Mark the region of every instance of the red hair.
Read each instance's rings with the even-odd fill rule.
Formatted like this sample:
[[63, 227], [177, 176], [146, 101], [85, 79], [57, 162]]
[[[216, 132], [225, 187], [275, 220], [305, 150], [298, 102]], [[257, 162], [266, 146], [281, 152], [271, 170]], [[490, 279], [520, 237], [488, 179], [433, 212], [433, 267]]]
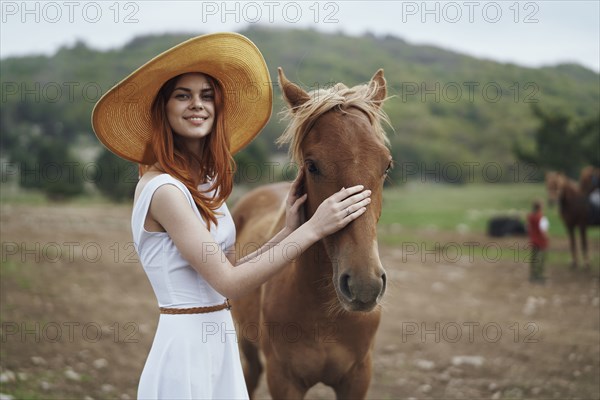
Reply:
[[[161, 169], [184, 184], [190, 192], [199, 211], [209, 230], [212, 222], [217, 226], [216, 210], [221, 206], [231, 193], [233, 184], [233, 174], [235, 170], [235, 162], [231, 154], [229, 138], [226, 134], [222, 112], [224, 108], [223, 90], [218, 82], [213, 78], [206, 75], [208, 81], [214, 91], [215, 112], [216, 116], [212, 132], [204, 138], [204, 142], [201, 154], [195, 154], [188, 149], [181, 138], [173, 132], [166, 115], [166, 104], [175, 88], [177, 82], [182, 75], [178, 75], [166, 82], [162, 87], [154, 100], [151, 108], [152, 122], [156, 128], [152, 137], [152, 147]], [[210, 182], [209, 188], [203, 191], [198, 190], [199, 184]]]

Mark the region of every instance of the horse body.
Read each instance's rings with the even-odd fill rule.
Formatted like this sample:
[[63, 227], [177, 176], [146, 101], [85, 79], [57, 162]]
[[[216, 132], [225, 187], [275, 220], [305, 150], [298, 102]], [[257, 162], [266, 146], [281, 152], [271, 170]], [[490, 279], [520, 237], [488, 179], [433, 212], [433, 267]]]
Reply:
[[358, 315], [345, 312], [332, 317], [326, 306], [338, 300], [331, 292], [331, 285], [323, 283], [331, 280], [333, 269], [323, 245], [317, 244], [307, 251], [285, 271], [270, 280], [264, 287], [261, 326], [263, 330], [260, 345], [267, 361], [267, 378], [273, 398], [301, 398], [309, 388], [320, 382], [333, 387], [340, 398], [353, 397], [360, 398], [366, 395], [371, 373], [370, 356], [380, 318], [380, 309], [373, 311], [366, 315]]
[[590, 265], [587, 242], [587, 227], [590, 226], [591, 208], [588, 197], [589, 195], [587, 183], [588, 172], [595, 172], [587, 168], [582, 171], [582, 177], [581, 182], [586, 183], [583, 190], [578, 183], [570, 179], [561, 173], [555, 172], [548, 172], [546, 175], [546, 185], [548, 193], [548, 199], [550, 206], [558, 202], [560, 216], [568, 232], [573, 268], [578, 267], [578, 254], [576, 240], [576, 229], [579, 229], [583, 257], [585, 265], [589, 267]]
[[[240, 347], [245, 360], [244, 370], [249, 393], [253, 394], [263, 370], [258, 349], [264, 353], [268, 386], [273, 398], [302, 398], [311, 386], [321, 382], [332, 387], [338, 398], [365, 398], [371, 377], [371, 357], [375, 334], [381, 318], [380, 300], [385, 290], [386, 280], [377, 249], [376, 225], [381, 212], [383, 181], [391, 160], [379, 122], [381, 116], [379, 107], [385, 97], [385, 82], [381, 69], [373, 78], [370, 85], [350, 89], [340, 86], [333, 91], [308, 94], [285, 78], [280, 69], [280, 83], [290, 108], [291, 130], [287, 131], [291, 146], [293, 159], [305, 166], [304, 190], [309, 194], [304, 211], [308, 220], [323, 200], [342, 188], [362, 184], [372, 191], [372, 201], [365, 214], [341, 230], [313, 245], [251, 295], [233, 302], [232, 310], [237, 324]], [[242, 198], [232, 211], [238, 232], [238, 249], [254, 243], [245, 253], [251, 252], [284, 226], [285, 214], [282, 205], [289, 185], [277, 184], [256, 189]], [[297, 254], [298, 248], [288, 248], [290, 259]], [[323, 102], [329, 102], [328, 107], [322, 107]]]

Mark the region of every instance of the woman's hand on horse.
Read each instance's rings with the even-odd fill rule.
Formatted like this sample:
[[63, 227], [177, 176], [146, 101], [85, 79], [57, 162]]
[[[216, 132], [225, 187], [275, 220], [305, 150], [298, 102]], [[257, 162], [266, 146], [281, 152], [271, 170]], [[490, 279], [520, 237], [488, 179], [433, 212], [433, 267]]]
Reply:
[[367, 205], [371, 202], [370, 196], [371, 190], [363, 190], [364, 186], [358, 185], [350, 188], [344, 188], [331, 196], [321, 203], [308, 223], [312, 223], [312, 227], [320, 238], [327, 236], [341, 229], [351, 222], [361, 216], [366, 210]]
[[303, 184], [304, 168], [302, 167], [298, 170], [298, 175], [291, 186], [287, 196], [286, 209], [286, 229], [288, 230], [288, 234], [292, 232], [305, 222], [304, 208], [302, 206], [305, 202], [307, 198], [307, 194], [303, 192]]

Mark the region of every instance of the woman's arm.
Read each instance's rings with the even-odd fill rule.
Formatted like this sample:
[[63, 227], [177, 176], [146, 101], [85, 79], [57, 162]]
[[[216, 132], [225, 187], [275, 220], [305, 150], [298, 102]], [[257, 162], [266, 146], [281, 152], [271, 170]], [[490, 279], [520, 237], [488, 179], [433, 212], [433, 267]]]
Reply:
[[[319, 207], [312, 218], [270, 248], [236, 267], [232, 266], [201, 221], [195, 214], [184, 194], [175, 185], [163, 185], [155, 191], [150, 207], [151, 217], [161, 225], [171, 237], [180, 253], [203, 277], [216, 291], [229, 298], [236, 298], [248, 293], [266, 281], [318, 240], [342, 228], [365, 212], [367, 206], [370, 202], [370, 191], [362, 191], [362, 186], [343, 189], [324, 201]], [[350, 208], [350, 215], [345, 211]]]
[[236, 261], [234, 265], [238, 266], [244, 263], [249, 262], [259, 255], [269, 250], [273, 247], [279, 243], [290, 234], [286, 226], [262, 246], [257, 250], [251, 253]]

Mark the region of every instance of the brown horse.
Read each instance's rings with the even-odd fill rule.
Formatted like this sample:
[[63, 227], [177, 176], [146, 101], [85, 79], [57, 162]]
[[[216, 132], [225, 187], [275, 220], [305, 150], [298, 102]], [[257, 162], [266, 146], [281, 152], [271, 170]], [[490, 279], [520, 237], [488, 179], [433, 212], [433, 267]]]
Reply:
[[575, 268], [578, 266], [578, 254], [575, 233], [575, 229], [579, 228], [583, 258], [585, 264], [589, 269], [590, 265], [587, 243], [587, 228], [590, 224], [591, 212], [591, 208], [588, 197], [588, 193], [582, 191], [579, 185], [576, 181], [570, 179], [563, 174], [558, 172], [551, 171], [546, 173], [546, 186], [548, 194], [548, 202], [551, 207], [558, 202], [559, 210], [561, 218], [567, 230], [569, 237], [572, 262], [570, 267]]
[[[338, 398], [365, 398], [371, 379], [371, 355], [381, 315], [380, 301], [386, 288], [386, 276], [379, 257], [376, 225], [381, 213], [383, 184], [391, 164], [387, 138], [380, 122], [388, 119], [380, 107], [386, 97], [386, 85], [382, 69], [376, 73], [369, 84], [348, 88], [342, 84], [308, 93], [287, 79], [279, 68], [279, 80], [288, 109], [290, 124], [279, 141], [290, 144], [290, 154], [295, 162], [305, 166], [304, 190], [309, 194], [304, 211], [307, 219], [311, 217], [321, 202], [341, 188], [361, 184], [372, 191], [372, 202], [364, 215], [341, 230], [315, 244], [253, 294], [234, 302], [232, 310], [237, 324], [240, 347], [245, 360], [244, 368], [249, 394], [253, 396], [263, 369], [259, 355], [260, 350], [264, 353], [268, 386], [273, 399], [302, 398], [313, 385], [321, 382], [333, 388]], [[289, 184], [283, 183], [258, 188], [240, 199], [232, 212], [237, 228], [237, 249], [249, 254], [284, 226], [285, 218], [282, 206]], [[297, 249], [289, 248], [290, 257]]]

